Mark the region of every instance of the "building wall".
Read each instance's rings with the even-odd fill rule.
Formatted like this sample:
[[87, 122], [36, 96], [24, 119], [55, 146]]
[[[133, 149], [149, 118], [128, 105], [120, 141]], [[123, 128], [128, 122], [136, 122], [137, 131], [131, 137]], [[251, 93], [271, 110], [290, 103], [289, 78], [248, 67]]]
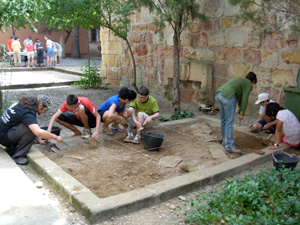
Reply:
[[[250, 26], [239, 23], [234, 23], [233, 18], [239, 9], [230, 5], [224, 0], [211, 1], [201, 1], [209, 20], [207, 23], [194, 23], [181, 34], [181, 73], [187, 73], [184, 64], [196, 62], [206, 63], [212, 66], [212, 83], [211, 88], [213, 92], [228, 80], [234, 77], [245, 77], [250, 70], [257, 74], [258, 82], [251, 93], [247, 110], [247, 114], [257, 114], [258, 106], [254, 104], [258, 94], [266, 91], [272, 99], [283, 105], [285, 94], [282, 88], [288, 86], [295, 86], [300, 60], [300, 50], [298, 40], [291, 33], [289, 29], [261, 38], [253, 33]], [[171, 63], [173, 51], [173, 30], [166, 26], [161, 40], [159, 33], [155, 33], [156, 28], [152, 21], [152, 16], [145, 8], [131, 17], [131, 32], [127, 35], [134, 53], [137, 67], [137, 86], [144, 85], [149, 87], [151, 92], [169, 93], [170, 83]], [[116, 85], [130, 85], [133, 80], [133, 69], [128, 47], [125, 42], [113, 36], [110, 31], [102, 29], [100, 34], [102, 54], [101, 76], [107, 76], [109, 82]], [[181, 79], [181, 99], [198, 103], [202, 83], [197, 78], [193, 80]], [[201, 76], [194, 70], [194, 77]]]
[[[35, 38], [39, 38], [45, 50], [45, 42], [44, 35], [48, 35], [50, 39], [56, 42], [60, 43], [60, 39], [62, 35], [64, 37], [68, 36], [66, 30], [59, 30], [55, 28], [50, 30], [46, 27], [42, 25], [36, 25], [38, 32], [36, 33], [30, 30], [31, 29], [27, 26], [26, 25], [26, 29], [22, 28], [21, 29], [16, 31], [15, 35], [19, 37], [23, 50], [23, 43], [24, 39], [28, 38], [30, 35], [34, 43]], [[81, 54], [86, 54], [88, 53], [87, 42], [87, 32], [82, 29], [80, 29], [80, 50]], [[7, 41], [11, 38], [9, 37], [13, 34], [11, 28], [8, 28], [6, 32], [2, 33], [0, 31], [0, 44], [5, 44], [5, 45], [7, 49]], [[67, 54], [71, 54], [71, 35], [70, 35], [65, 46], [65, 53]]]

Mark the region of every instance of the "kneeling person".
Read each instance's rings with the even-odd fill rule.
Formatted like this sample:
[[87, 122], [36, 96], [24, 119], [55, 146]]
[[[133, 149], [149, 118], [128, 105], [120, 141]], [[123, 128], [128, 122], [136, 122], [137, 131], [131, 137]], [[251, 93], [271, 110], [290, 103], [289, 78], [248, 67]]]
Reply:
[[53, 139], [60, 143], [64, 141], [61, 137], [44, 130], [40, 128], [36, 119], [36, 113], [43, 114], [47, 112], [51, 103], [50, 99], [46, 96], [42, 96], [34, 97], [23, 96], [18, 103], [13, 104], [5, 111], [1, 117], [0, 122], [0, 143], [8, 148], [5, 148], [7, 152], [17, 164], [24, 165], [28, 164], [28, 161], [26, 157], [29, 151], [35, 140], [40, 144], [46, 144], [46, 142], [40, 140], [40, 138], [49, 139]]
[[[65, 127], [73, 131], [77, 135], [81, 135], [81, 138], [89, 138], [91, 135], [91, 128], [96, 128], [92, 136], [92, 140], [95, 141], [98, 139], [101, 118], [97, 111], [97, 109], [90, 99], [83, 97], [78, 97], [74, 95], [69, 95], [58, 111], [54, 114], [50, 120], [48, 127], [48, 131], [51, 131], [53, 125], [55, 121]], [[73, 125], [76, 125], [84, 128], [82, 133]]]
[[130, 123], [133, 129], [135, 126], [137, 130], [135, 137], [133, 135], [131, 131], [127, 130], [128, 135], [127, 136], [124, 140], [124, 142], [129, 142], [137, 144], [140, 144], [141, 140], [141, 132], [143, 132], [139, 129], [145, 126], [145, 125], [153, 123], [155, 119], [158, 119], [160, 115], [159, 112], [159, 107], [157, 102], [155, 98], [149, 95], [149, 89], [143, 86], [139, 89], [137, 98], [131, 103], [129, 108], [128, 110], [128, 114], [129, 122], [131, 119], [134, 123], [135, 124]]

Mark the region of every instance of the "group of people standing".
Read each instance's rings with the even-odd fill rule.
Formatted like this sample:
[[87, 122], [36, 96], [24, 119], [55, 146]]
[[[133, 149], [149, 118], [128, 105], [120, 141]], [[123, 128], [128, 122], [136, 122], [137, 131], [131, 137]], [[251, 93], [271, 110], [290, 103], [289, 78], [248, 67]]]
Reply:
[[[37, 59], [36, 66], [40, 67], [44, 65], [44, 49], [42, 43], [37, 37], [34, 44], [30, 36], [23, 41], [24, 48], [22, 52], [26, 52], [25, 59], [25, 66], [30, 67], [30, 66], [35, 67], [34, 59], [35, 57], [35, 51]], [[62, 48], [60, 44], [51, 40], [47, 35], [44, 36], [46, 43], [46, 47], [47, 65], [48, 67], [53, 66], [60, 65], [61, 54], [62, 52]], [[21, 45], [19, 37], [11, 36], [7, 44], [8, 51], [13, 53], [11, 58], [9, 62], [11, 66], [20, 67], [21, 65]]]
[[[155, 119], [159, 118], [159, 108], [156, 99], [149, 95], [149, 89], [143, 86], [137, 92], [126, 87], [121, 88], [117, 95], [112, 96], [97, 108], [95, 106], [91, 100], [85, 97], [79, 97], [75, 95], [68, 95], [66, 100], [52, 117], [49, 122], [47, 131], [40, 128], [36, 118], [36, 114], [42, 114], [46, 113], [51, 105], [51, 101], [49, 97], [45, 96], [32, 97], [24, 96], [17, 102], [11, 105], [3, 114], [0, 119], [0, 144], [6, 147], [7, 152], [17, 164], [23, 165], [28, 164], [27, 155], [35, 140], [39, 144], [44, 144], [49, 143], [52, 138], [59, 143], [63, 142], [63, 138], [50, 132], [55, 122], [74, 132], [74, 135], [80, 135], [81, 138], [97, 141], [99, 137], [100, 127], [100, 123], [103, 122], [102, 129], [103, 134], [112, 136], [116, 132], [126, 132], [126, 137], [123, 142], [138, 144], [141, 142], [141, 128], [147, 126], [151, 126]], [[84, 127], [82, 132], [75, 126]], [[136, 128], [136, 135], [132, 134]], [[122, 123], [123, 129], [118, 125]], [[91, 128], [95, 128], [92, 134]], [[129, 107], [125, 107], [128, 103]]]

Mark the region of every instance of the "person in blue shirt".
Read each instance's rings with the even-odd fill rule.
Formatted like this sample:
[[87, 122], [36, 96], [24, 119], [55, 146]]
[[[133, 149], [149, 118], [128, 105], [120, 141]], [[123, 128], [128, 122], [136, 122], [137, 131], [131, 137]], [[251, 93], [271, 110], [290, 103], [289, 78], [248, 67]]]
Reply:
[[[126, 123], [125, 114], [126, 110], [125, 106], [135, 100], [136, 96], [137, 96], [136, 92], [126, 87], [124, 87], [119, 91], [118, 95], [113, 96], [107, 99], [98, 109], [98, 113], [99, 113], [101, 117], [101, 121], [104, 122], [102, 129], [103, 132], [108, 135], [114, 135], [112, 131], [124, 132], [123, 131], [123, 130], [119, 128], [119, 122], [123, 125], [127, 124]], [[113, 123], [111, 127], [112, 128], [107, 127], [112, 123]]]

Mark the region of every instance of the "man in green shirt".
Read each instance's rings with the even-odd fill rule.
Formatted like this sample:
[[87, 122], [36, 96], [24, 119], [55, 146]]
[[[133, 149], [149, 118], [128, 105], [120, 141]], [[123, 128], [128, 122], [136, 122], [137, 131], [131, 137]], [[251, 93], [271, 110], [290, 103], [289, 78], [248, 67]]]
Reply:
[[[141, 131], [146, 124], [152, 124], [155, 119], [159, 118], [160, 114], [159, 113], [159, 107], [155, 98], [151, 96], [149, 96], [149, 89], [143, 86], [139, 89], [137, 97], [130, 105], [130, 107], [127, 111], [127, 115], [130, 124], [134, 125], [132, 127], [136, 127], [137, 131], [135, 137], [133, 135], [130, 129], [127, 129], [128, 136], [124, 139], [124, 142], [128, 142], [136, 144], [140, 144], [141, 140]], [[132, 123], [130, 122], [133, 121]]]
[[241, 150], [237, 150], [235, 144], [233, 136], [233, 130], [234, 120], [236, 108], [236, 103], [238, 103], [239, 115], [239, 120], [242, 121], [246, 110], [250, 93], [252, 91], [253, 85], [257, 83], [256, 73], [249, 72], [246, 78], [242, 78], [238, 77], [232, 79], [228, 81], [216, 91], [215, 100], [218, 106], [221, 118], [221, 128], [222, 144], [227, 152], [231, 153], [242, 154]]

